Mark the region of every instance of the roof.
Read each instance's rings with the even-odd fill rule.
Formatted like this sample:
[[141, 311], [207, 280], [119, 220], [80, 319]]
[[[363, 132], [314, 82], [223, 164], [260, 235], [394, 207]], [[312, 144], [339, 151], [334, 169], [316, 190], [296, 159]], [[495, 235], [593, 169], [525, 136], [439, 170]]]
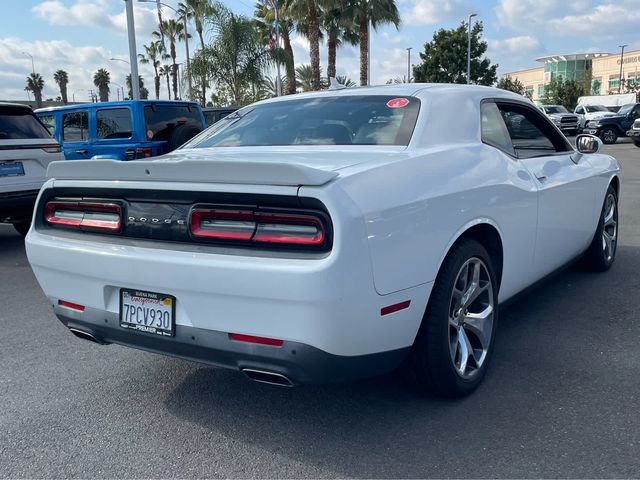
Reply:
[[582, 60], [587, 60], [601, 57], [605, 57], [611, 55], [608, 53], [600, 52], [594, 53], [585, 53], [563, 54], [546, 56], [537, 58], [536, 61], [543, 63], [554, 63], [567, 61]]
[[75, 110], [79, 108], [97, 108], [114, 107], [126, 105], [131, 105], [135, 103], [146, 104], [189, 104], [195, 106], [199, 105], [197, 102], [184, 100], [127, 100], [123, 101], [107, 102], [88, 103], [42, 108], [34, 111], [39, 112], [65, 110]]
[[8, 107], [21, 108], [19, 107], [25, 108], [31, 110], [31, 107], [28, 105], [16, 103], [4, 102], [0, 102], [0, 107]]

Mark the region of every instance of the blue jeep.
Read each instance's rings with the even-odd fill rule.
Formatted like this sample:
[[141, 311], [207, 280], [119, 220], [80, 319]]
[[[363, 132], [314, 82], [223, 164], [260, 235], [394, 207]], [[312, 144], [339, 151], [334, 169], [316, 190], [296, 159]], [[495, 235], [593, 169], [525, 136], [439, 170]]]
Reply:
[[205, 128], [204, 116], [199, 105], [194, 102], [140, 100], [132, 101], [93, 103], [38, 109], [35, 113], [59, 142], [67, 160], [86, 159], [96, 156], [121, 160], [131, 160], [152, 157], [172, 151], [190, 139]]

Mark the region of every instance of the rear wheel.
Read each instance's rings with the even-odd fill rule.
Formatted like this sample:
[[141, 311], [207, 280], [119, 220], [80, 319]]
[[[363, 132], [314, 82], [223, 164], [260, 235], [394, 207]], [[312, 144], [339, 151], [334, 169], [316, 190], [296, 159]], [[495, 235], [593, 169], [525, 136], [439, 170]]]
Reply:
[[591, 270], [596, 271], [605, 271], [609, 269], [614, 261], [617, 250], [618, 228], [618, 212], [617, 197], [615, 189], [609, 185], [604, 201], [601, 214], [596, 232], [590, 246], [584, 255], [583, 260], [584, 265]]
[[640, 148], [640, 138], [636, 138], [634, 137], [632, 141], [635, 146]]
[[13, 226], [16, 231], [22, 236], [26, 236], [30, 228], [31, 224], [32, 223], [28, 221], [26, 222], [17, 222], [13, 223]]
[[613, 144], [617, 141], [618, 137], [618, 133], [617, 132], [614, 128], [610, 127], [605, 127], [600, 131], [599, 135], [601, 139], [604, 144]]
[[405, 366], [410, 381], [415, 385], [446, 397], [457, 397], [469, 394], [479, 385], [485, 374], [492, 354], [498, 313], [497, 284], [490, 257], [482, 245], [474, 240], [464, 240], [453, 247], [443, 264], [434, 285], [420, 330]]

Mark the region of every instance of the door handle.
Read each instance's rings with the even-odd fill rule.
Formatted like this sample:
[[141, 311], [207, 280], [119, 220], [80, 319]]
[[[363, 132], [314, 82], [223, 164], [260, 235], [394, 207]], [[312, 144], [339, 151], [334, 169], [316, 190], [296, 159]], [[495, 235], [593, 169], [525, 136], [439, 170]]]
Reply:
[[80, 150], [76, 150], [75, 153], [77, 154], [81, 154], [83, 155], [88, 153], [88, 150], [82, 149]]

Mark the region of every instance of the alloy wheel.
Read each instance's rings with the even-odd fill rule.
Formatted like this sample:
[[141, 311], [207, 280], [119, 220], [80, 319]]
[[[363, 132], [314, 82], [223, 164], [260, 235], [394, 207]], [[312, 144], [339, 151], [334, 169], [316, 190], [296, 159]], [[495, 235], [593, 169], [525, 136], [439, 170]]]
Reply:
[[615, 254], [617, 241], [617, 205], [615, 197], [613, 194], [609, 193], [606, 198], [603, 216], [602, 245], [604, 255], [607, 262], [610, 262]]
[[489, 351], [492, 335], [495, 305], [493, 287], [488, 269], [484, 262], [480, 258], [472, 257], [463, 264], [459, 271], [455, 281], [450, 303], [449, 314], [449, 343], [451, 360], [458, 375], [465, 379], [471, 379], [479, 372], [487, 357]]

